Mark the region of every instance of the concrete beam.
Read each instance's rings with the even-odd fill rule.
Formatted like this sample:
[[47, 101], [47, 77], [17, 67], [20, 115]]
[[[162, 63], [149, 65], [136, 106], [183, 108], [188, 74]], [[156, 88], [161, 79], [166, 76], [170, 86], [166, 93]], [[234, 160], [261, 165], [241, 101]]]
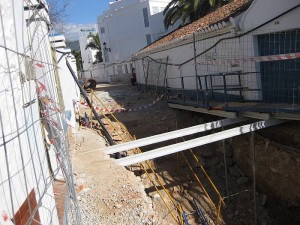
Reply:
[[139, 154], [137, 154], [116, 160], [119, 165], [126, 166], [157, 158], [171, 154], [189, 149], [207, 144], [225, 139], [244, 134], [249, 132], [258, 130], [263, 129], [267, 127], [276, 125], [285, 121], [283, 120], [268, 120], [266, 121], [261, 121], [254, 123], [234, 128], [216, 133], [191, 140], [156, 149]]
[[206, 131], [234, 124], [244, 121], [248, 120], [247, 119], [243, 117], [238, 117], [240, 118], [230, 119], [230, 118], [198, 125], [182, 129], [161, 134], [152, 136], [150, 137], [140, 139], [133, 141], [120, 144], [109, 147], [102, 149], [105, 153], [109, 154], [113, 154], [117, 152], [125, 151], [139, 147], [145, 146], [177, 138], [189, 135]]

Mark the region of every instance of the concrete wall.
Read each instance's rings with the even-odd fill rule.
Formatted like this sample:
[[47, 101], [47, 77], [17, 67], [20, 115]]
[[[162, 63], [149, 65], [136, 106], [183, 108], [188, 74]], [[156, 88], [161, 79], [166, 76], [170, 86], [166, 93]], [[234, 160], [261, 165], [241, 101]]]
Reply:
[[92, 78], [93, 79], [100, 83], [121, 82], [126, 82], [130, 83], [132, 67], [132, 62], [130, 61], [126, 61], [121, 63], [109, 64], [101, 63], [93, 65], [89, 71], [85, 72], [84, 77], [86, 79]]

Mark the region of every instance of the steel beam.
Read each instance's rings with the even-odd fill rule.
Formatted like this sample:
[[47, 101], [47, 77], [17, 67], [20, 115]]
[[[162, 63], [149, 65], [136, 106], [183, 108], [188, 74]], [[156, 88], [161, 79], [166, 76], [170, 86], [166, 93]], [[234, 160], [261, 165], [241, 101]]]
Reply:
[[120, 144], [116, 145], [103, 149], [103, 151], [107, 154], [112, 154], [118, 152], [125, 151], [139, 147], [145, 146], [177, 138], [189, 135], [206, 131], [234, 124], [247, 120], [247, 119], [243, 117], [238, 117], [240, 118], [230, 119], [225, 119], [194, 126], [187, 128], [182, 129], [161, 134], [133, 141]]
[[143, 153], [130, 156], [116, 160], [116, 162], [120, 165], [126, 166], [157, 158], [178, 152], [207, 144], [225, 139], [244, 134], [253, 131], [262, 129], [267, 127], [276, 125], [285, 121], [283, 120], [268, 120], [266, 121], [261, 121], [254, 123], [234, 128], [205, 136], [187, 141], [163, 147], [149, 151]]

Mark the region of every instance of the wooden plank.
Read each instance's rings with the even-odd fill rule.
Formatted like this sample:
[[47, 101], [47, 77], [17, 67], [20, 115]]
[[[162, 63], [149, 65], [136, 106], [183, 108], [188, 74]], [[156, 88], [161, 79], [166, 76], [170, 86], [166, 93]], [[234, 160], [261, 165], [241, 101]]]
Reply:
[[209, 110], [202, 108], [198, 108], [191, 106], [185, 106], [177, 104], [168, 103], [168, 106], [171, 108], [179, 109], [184, 110], [196, 112], [207, 114], [214, 115], [222, 117], [232, 118], [236, 118], [237, 116], [235, 112], [228, 112], [220, 110]]

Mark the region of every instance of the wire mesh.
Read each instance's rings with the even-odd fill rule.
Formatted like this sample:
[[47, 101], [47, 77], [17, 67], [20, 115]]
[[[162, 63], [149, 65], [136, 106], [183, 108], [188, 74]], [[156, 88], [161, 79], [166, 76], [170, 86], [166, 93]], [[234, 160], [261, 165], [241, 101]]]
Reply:
[[[222, 41], [211, 49], [208, 49], [218, 40], [208, 39], [210, 40], [196, 42], [196, 49], [197, 53], [206, 52], [197, 58], [197, 69], [200, 76], [199, 81], [205, 89], [205, 93], [210, 100], [221, 101], [238, 102], [242, 103], [249, 102], [259, 102], [261, 107], [278, 109], [279, 108], [289, 110], [292, 105], [299, 104], [299, 89], [300, 81], [297, 72], [299, 72], [299, 59], [291, 59], [287, 60], [279, 55], [283, 54], [287, 54], [287, 58], [291, 54], [299, 52], [299, 38], [297, 39], [300, 30], [296, 29], [276, 32], [265, 30], [257, 34], [250, 34], [236, 38], [234, 34], [228, 34], [228, 37], [222, 37]], [[271, 56], [276, 56], [277, 60], [271, 59]], [[267, 56], [265, 59], [260, 56]], [[210, 50], [205, 52], [205, 48]]]
[[[167, 66], [166, 82], [169, 92], [189, 104], [198, 105], [208, 108], [214, 108], [237, 111], [254, 111], [275, 113], [280, 112], [296, 113], [300, 111], [300, 79], [298, 75], [300, 67], [300, 51], [299, 28], [284, 30], [280, 28], [255, 28], [248, 32], [238, 31], [228, 23], [224, 25], [214, 25], [207, 31], [200, 30], [194, 33], [192, 41], [190, 36], [184, 39], [184, 44], [170, 45], [169, 49], [164, 46], [164, 50], [148, 54], [144, 53], [140, 60], [137, 60], [137, 64], [142, 66], [144, 70], [139, 72], [145, 76], [139, 75], [138, 83], [142, 86], [157, 87], [156, 78], [161, 75], [161, 67]], [[170, 58], [168, 63], [160, 61], [167, 56]]]
[[[46, 2], [42, 1], [27, 0], [23, 1], [3, 0], [0, 4], [0, 70], [1, 78], [0, 97], [1, 101], [0, 110], [0, 127], [1, 131], [0, 150], [0, 198], [1, 224], [61, 224], [71, 219], [76, 224], [80, 224], [80, 215], [73, 183], [72, 169], [69, 157], [65, 125], [65, 117], [61, 109], [63, 105], [62, 99], [58, 99], [55, 71], [57, 67], [54, 62], [48, 37], [50, 24]], [[68, 209], [63, 207], [59, 208], [57, 198], [62, 198], [74, 205], [73, 211], [68, 214]], [[64, 185], [59, 188], [52, 189], [57, 186], [58, 179], [64, 179]]]

